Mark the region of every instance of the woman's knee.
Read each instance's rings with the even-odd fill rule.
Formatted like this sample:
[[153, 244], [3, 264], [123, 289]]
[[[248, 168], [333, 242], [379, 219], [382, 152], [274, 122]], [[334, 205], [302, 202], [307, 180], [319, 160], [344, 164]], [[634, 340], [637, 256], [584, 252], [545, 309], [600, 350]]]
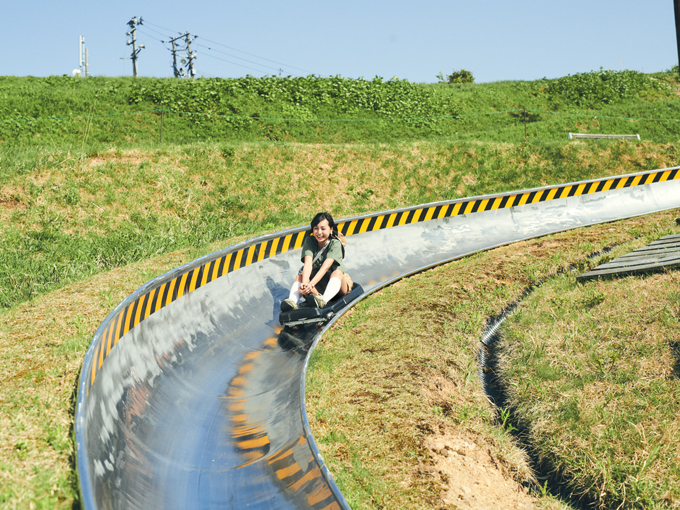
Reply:
[[338, 270], [339, 275], [335, 277], [340, 279], [341, 283], [340, 294], [344, 295], [348, 294], [352, 288], [352, 281], [348, 274], [343, 273]]

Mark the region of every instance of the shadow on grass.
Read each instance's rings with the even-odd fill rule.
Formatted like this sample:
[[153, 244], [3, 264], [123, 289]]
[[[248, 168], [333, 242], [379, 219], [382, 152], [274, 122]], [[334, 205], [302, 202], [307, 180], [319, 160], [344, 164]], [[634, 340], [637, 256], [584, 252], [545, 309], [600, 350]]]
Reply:
[[[531, 467], [539, 483], [528, 487], [533, 494], [544, 494], [546, 490], [552, 495], [579, 510], [586, 510], [595, 508], [597, 501], [586, 496], [576, 497], [570, 489], [559, 467], [559, 463], [555, 462], [533, 445], [528, 432], [530, 424], [525, 422], [514, 410], [510, 405], [507, 390], [503, 382], [499, 367], [495, 346], [501, 339], [500, 327], [511, 310], [494, 317], [489, 317], [489, 323], [494, 325], [496, 329], [489, 335], [485, 335], [486, 343], [480, 349], [479, 355], [480, 371], [480, 380], [487, 397], [494, 408], [496, 416], [496, 424], [510, 433], [520, 446], [528, 455]], [[537, 287], [532, 287], [526, 291], [518, 301], [511, 305], [513, 309]]]
[[673, 358], [674, 358], [673, 373], [676, 378], [680, 378], [680, 342], [672, 342], [670, 345]]
[[[530, 424], [525, 422], [510, 405], [507, 388], [504, 384], [495, 347], [502, 340], [501, 329], [506, 319], [518, 306], [523, 301], [548, 280], [570, 271], [582, 270], [586, 261], [608, 253], [621, 243], [617, 243], [590, 254], [582, 261], [560, 270], [524, 290], [518, 299], [508, 305], [500, 314], [488, 317], [486, 322], [488, 326], [481, 338], [482, 345], [478, 354], [479, 376], [482, 387], [496, 414], [496, 423], [512, 435], [519, 444], [528, 454], [531, 465], [539, 484], [528, 487], [532, 492], [540, 494], [546, 491], [575, 508], [582, 510], [593, 509], [599, 502], [587, 494], [575, 495], [564, 475], [558, 459], [553, 459], [533, 446], [528, 432]], [[674, 351], [676, 358], [676, 376], [680, 371], [680, 344], [676, 344]]]
[[69, 484], [72, 489], [74, 498], [71, 507], [72, 510], [81, 510], [80, 491], [77, 466], [77, 458], [75, 432], [75, 413], [78, 394], [79, 379], [77, 377], [71, 392], [69, 406], [69, 419], [70, 417], [69, 437], [71, 444], [71, 451], [68, 460], [70, 469]]

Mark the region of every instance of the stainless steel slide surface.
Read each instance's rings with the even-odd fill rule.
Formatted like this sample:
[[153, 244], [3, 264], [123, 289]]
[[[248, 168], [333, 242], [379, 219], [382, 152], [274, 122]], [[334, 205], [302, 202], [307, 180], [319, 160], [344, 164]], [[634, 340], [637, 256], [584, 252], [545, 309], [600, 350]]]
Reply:
[[[288, 296], [288, 290], [300, 266], [300, 250], [306, 227], [261, 237], [191, 262], [147, 283], [121, 303], [99, 327], [87, 352], [80, 379], [75, 422], [78, 468], [83, 506], [88, 509], [298, 508], [335, 509], [348, 507], [319, 454], [307, 423], [304, 405], [304, 378], [307, 358], [324, 330], [313, 328], [296, 333], [283, 330], [277, 321], [280, 301]], [[425, 205], [342, 220], [337, 223], [348, 239], [346, 265], [354, 280], [362, 284], [368, 293], [406, 275], [484, 249], [573, 228], [680, 207], [680, 172], [674, 168], [597, 180]]]

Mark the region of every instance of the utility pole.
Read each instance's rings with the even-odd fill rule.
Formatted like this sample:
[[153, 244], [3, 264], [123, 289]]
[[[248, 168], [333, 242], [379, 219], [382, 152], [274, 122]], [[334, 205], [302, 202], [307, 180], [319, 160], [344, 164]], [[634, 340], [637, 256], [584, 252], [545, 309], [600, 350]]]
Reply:
[[[193, 64], [193, 60], [196, 59], [196, 53], [191, 53], [191, 41], [189, 32], [187, 31], [185, 34], [185, 39], [187, 47], [187, 57], [188, 63], [187, 65], [190, 78], [195, 78], [195, 72]], [[194, 36], [195, 39], [198, 36]]]
[[89, 77], [89, 57], [88, 48], [85, 48], [85, 77]]
[[680, 71], [680, 0], [674, 0], [675, 25], [676, 27], [676, 37], [679, 59], [679, 73]]
[[184, 33], [182, 35], [172, 38], [168, 41], [160, 41], [163, 43], [172, 42], [172, 50], [171, 50], [173, 57], [173, 71], [174, 77], [179, 78], [180, 76], [180, 72], [177, 66], [177, 52], [176, 41], [185, 37]]
[[179, 77], [179, 72], [177, 68], [176, 41], [177, 38], [172, 38], [174, 39], [171, 39], [172, 44], [173, 66], [173, 71], [175, 78]]
[[137, 61], [138, 55], [141, 50], [145, 48], [145, 44], [140, 44], [139, 49], [136, 46], [136, 26], [143, 24], [143, 17], [134, 17], [127, 23], [131, 30], [125, 34], [131, 36], [131, 40], [128, 40], [126, 44], [128, 45], [132, 45], [132, 52], [130, 57], [121, 57], [121, 59], [131, 59], [133, 64], [133, 76], [137, 77], [138, 73], [137, 66]]

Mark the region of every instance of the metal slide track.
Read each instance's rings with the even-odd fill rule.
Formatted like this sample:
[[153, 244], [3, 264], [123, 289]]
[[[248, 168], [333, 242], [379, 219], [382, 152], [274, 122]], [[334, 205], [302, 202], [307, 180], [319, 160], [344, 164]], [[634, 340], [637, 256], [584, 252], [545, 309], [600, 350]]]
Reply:
[[[298, 228], [248, 241], [186, 264], [145, 284], [116, 307], [98, 329], [87, 352], [80, 377], [75, 423], [78, 471], [84, 509], [300, 508], [325, 510], [349, 508], [319, 454], [307, 422], [304, 401], [304, 380], [308, 357], [324, 330], [313, 328], [292, 334], [277, 324], [279, 306], [300, 266], [300, 249], [306, 228]], [[673, 168], [596, 180], [424, 205], [341, 220], [338, 226], [348, 238], [346, 265], [354, 280], [362, 284], [367, 294], [404, 276], [485, 249], [569, 229], [680, 207], [680, 170]]]

